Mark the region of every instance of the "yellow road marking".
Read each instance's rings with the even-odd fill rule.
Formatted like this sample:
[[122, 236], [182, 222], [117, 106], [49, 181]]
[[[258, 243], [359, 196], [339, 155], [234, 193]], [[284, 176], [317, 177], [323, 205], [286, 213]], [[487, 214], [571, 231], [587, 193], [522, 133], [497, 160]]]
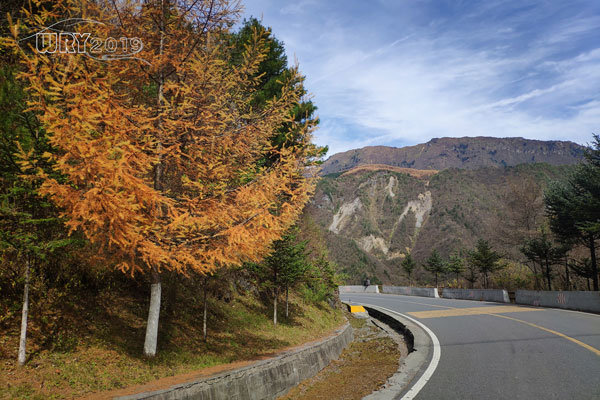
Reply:
[[493, 306], [491, 307], [459, 308], [451, 308], [447, 310], [436, 310], [416, 312], [407, 312], [411, 315], [421, 319], [471, 315], [489, 315], [522, 323], [549, 333], [553, 334], [570, 341], [586, 349], [599, 356], [600, 356], [600, 350], [576, 339], [559, 332], [519, 319], [504, 315], [500, 315], [501, 313], [516, 312], [539, 311], [545, 311], [538, 308], [521, 307], [513, 306]]
[[455, 309], [455, 307], [446, 306], [438, 305], [427, 303], [418, 302], [414, 301], [411, 301], [397, 300], [402, 302], [415, 304], [424, 305], [440, 308], [447, 309]]
[[408, 314], [421, 319], [432, 318], [451, 317], [458, 316], [475, 315], [490, 314], [519, 312], [536, 311], [541, 311], [538, 309], [534, 308], [511, 306], [491, 306], [489, 307], [456, 308], [445, 310], [437, 310], [414, 312], [408, 312]]
[[599, 356], [600, 356], [600, 350], [593, 347], [574, 338], [568, 336], [564, 334], [544, 327], [525, 321], [504, 315], [500, 315], [494, 314], [494, 316], [511, 320], [519, 322], [547, 332], [551, 333], [568, 340], [576, 344], [585, 348]]
[[[399, 302], [415, 304], [423, 305], [440, 308], [449, 309], [454, 309], [457, 307], [454, 307], [439, 305], [429, 303], [425, 303], [421, 302], [404, 300], [394, 299], [395, 301]], [[398, 295], [388, 294], [386, 295], [391, 296], [396, 296]], [[368, 296], [363, 296], [366, 297]]]
[[366, 311], [363, 306], [359, 306], [351, 305], [350, 308], [350, 312], [354, 313], [359, 312], [366, 312]]

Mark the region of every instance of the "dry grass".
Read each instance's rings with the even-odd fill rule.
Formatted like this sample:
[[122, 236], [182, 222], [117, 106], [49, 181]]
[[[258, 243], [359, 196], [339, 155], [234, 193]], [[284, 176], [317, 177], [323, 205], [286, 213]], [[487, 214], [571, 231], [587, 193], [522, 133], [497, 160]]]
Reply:
[[382, 170], [394, 172], [407, 174], [414, 177], [418, 179], [426, 179], [438, 173], [438, 170], [422, 170], [410, 168], [405, 168], [386, 165], [380, 164], [366, 164], [354, 168], [342, 174], [344, 176], [366, 171], [377, 171]]
[[397, 343], [389, 337], [382, 337], [377, 333], [381, 332], [371, 324], [350, 316], [350, 321], [354, 329], [355, 339], [347, 349], [343, 352], [338, 360], [334, 360], [331, 364], [314, 377], [303, 382], [279, 400], [347, 400], [360, 399], [381, 387], [398, 369], [399, 361], [403, 355]]
[[296, 296], [292, 297], [290, 318], [280, 317], [280, 325], [273, 327], [270, 307], [251, 295], [239, 295], [228, 303], [212, 300], [210, 304], [209, 338], [206, 343], [202, 341], [200, 309], [196, 306], [182, 307], [161, 320], [158, 356], [150, 360], [142, 357], [145, 309], [132, 298], [123, 295], [111, 298], [106, 297], [96, 306], [95, 313], [88, 310], [79, 310], [80, 314], [69, 316], [72, 324], [67, 331], [71, 333], [63, 338], [65, 345], [49, 348], [31, 343], [33, 351], [25, 367], [18, 368], [15, 361], [18, 342], [18, 326], [9, 331], [0, 332], [0, 399], [51, 399], [74, 398], [145, 383], [161, 378], [180, 375], [231, 362], [249, 360], [325, 336], [345, 322], [341, 312], [324, 305], [318, 306], [304, 302]]

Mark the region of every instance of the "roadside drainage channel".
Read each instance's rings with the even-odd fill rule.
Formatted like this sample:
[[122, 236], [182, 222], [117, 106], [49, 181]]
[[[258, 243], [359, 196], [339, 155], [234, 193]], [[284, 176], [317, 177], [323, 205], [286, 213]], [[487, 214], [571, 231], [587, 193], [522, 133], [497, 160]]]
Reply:
[[413, 385], [423, 376], [431, 361], [433, 356], [433, 343], [431, 338], [422, 328], [412, 321], [395, 314], [376, 306], [362, 304], [368, 313], [370, 317], [381, 322], [403, 336], [408, 350], [408, 354], [402, 361], [396, 373], [391, 377], [387, 381], [382, 388], [364, 397], [363, 400], [411, 399], [419, 392], [412, 389]]
[[309, 344], [269, 359], [260, 361], [252, 365], [198, 380], [176, 385], [167, 389], [120, 397], [119, 400], [139, 400], [143, 399], [162, 400], [187, 400], [248, 399], [252, 400], [265, 399], [275, 399], [283, 395], [304, 380], [313, 377], [333, 360], [338, 358], [341, 353], [354, 338], [352, 327], [347, 323], [331, 336], [316, 343]]

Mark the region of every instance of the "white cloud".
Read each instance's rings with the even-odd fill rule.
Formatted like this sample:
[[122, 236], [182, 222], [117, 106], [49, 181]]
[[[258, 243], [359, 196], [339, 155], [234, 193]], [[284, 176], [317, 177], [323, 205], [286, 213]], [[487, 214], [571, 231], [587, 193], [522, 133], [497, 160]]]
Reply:
[[275, 35], [283, 39], [290, 57], [298, 56], [301, 70], [307, 75], [306, 85], [313, 95], [322, 123], [316, 137], [317, 143], [330, 145], [330, 154], [367, 145], [401, 145], [421, 143], [434, 137], [449, 136], [520, 136], [528, 138], [571, 140], [585, 144], [600, 127], [600, 52], [599, 43], [582, 45], [570, 40], [594, 33], [600, 38], [600, 17], [596, 15], [577, 16], [556, 22], [556, 28], [548, 33], [532, 31], [527, 24], [534, 12], [543, 15], [538, 9], [498, 22], [480, 23], [487, 13], [500, 11], [507, 5], [497, 2], [467, 16], [475, 27], [445, 26], [444, 18], [420, 18], [414, 8], [401, 15], [403, 25], [389, 25], [389, 18], [373, 4], [370, 9], [375, 16], [352, 14], [353, 1], [343, 3], [349, 9], [333, 13], [329, 12], [335, 5], [306, 1], [279, 13], [280, 5], [265, 9], [265, 24], [273, 26]]

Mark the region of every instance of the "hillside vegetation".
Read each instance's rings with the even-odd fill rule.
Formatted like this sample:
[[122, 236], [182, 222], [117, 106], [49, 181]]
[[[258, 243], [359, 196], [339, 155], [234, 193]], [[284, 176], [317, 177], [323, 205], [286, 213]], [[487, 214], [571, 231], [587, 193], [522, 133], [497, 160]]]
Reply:
[[73, 398], [109, 390], [120, 389], [172, 376], [170, 383], [175, 384], [178, 375], [239, 361], [247, 361], [324, 336], [344, 322], [341, 312], [325, 304], [308, 301], [296, 290], [292, 290], [289, 317], [281, 316], [278, 325], [273, 326], [271, 295], [257, 290], [258, 283], [240, 271], [235, 278], [210, 283], [207, 310], [208, 338], [203, 341], [203, 297], [197, 286], [174, 275], [165, 276], [165, 289], [159, 329], [158, 355], [151, 361], [141, 355], [140, 344], [144, 339], [148, 302], [148, 285], [142, 280], [130, 280], [116, 273], [85, 277], [87, 284], [82, 284], [76, 271], [71, 271], [75, 277], [62, 276], [58, 279], [37, 277], [31, 291], [32, 303], [28, 340], [29, 362], [23, 367], [17, 367], [15, 361], [19, 341], [20, 302], [4, 295], [0, 305], [0, 399], [24, 399]]
[[425, 178], [430, 177], [434, 175], [440, 171], [434, 170], [422, 170], [410, 168], [403, 168], [380, 164], [367, 164], [355, 167], [347, 171], [342, 174], [343, 176], [366, 171], [380, 171], [382, 170], [394, 172], [407, 174], [414, 177], [419, 178]]
[[[480, 237], [493, 241], [496, 249], [508, 258], [522, 259], [518, 244], [519, 231], [518, 220], [525, 211], [538, 223], [543, 219], [543, 190], [551, 180], [563, 180], [573, 170], [573, 166], [555, 166], [537, 163], [520, 165], [513, 167], [487, 167], [476, 169], [461, 169], [453, 168], [425, 175], [401, 173], [389, 168], [377, 168], [370, 166], [355, 169], [350, 173], [325, 175], [318, 184], [313, 201], [307, 206], [303, 219], [304, 226], [318, 226], [327, 243], [332, 258], [347, 277], [347, 282], [360, 283], [365, 276], [371, 276], [375, 282], [405, 284], [409, 283], [399, 264], [410, 253], [418, 264], [423, 264], [434, 249], [447, 258], [455, 251], [472, 249]], [[431, 275], [419, 268], [413, 277], [425, 284]]]

